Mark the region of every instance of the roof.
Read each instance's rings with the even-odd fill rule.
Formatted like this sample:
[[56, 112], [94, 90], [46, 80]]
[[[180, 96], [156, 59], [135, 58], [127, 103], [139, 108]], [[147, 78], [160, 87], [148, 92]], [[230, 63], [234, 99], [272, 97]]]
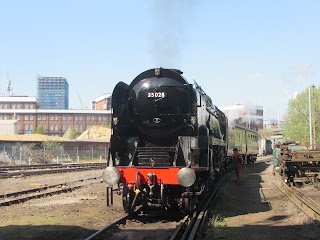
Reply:
[[0, 113], [5, 113], [9, 114], [13, 113], [20, 114], [111, 114], [111, 110], [100, 110], [80, 109], [36, 109], [0, 109]]
[[72, 142], [72, 140], [66, 138], [55, 136], [50, 136], [39, 134], [27, 134], [23, 135], [13, 134], [0, 134], [0, 141], [12, 141], [31, 142], [38, 142], [49, 141], [68, 142]]
[[16, 102], [20, 103], [25, 102], [31, 103], [29, 102], [35, 103], [37, 102], [37, 98], [32, 96], [3, 96], [5, 97], [0, 97], [0, 102]]

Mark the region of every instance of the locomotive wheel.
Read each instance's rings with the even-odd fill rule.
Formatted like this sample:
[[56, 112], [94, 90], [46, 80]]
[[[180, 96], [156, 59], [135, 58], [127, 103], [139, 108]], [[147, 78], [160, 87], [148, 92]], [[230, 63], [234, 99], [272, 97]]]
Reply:
[[133, 210], [132, 209], [132, 204], [134, 196], [132, 189], [129, 189], [125, 184], [123, 185], [122, 198], [123, 208], [125, 212], [131, 214]]

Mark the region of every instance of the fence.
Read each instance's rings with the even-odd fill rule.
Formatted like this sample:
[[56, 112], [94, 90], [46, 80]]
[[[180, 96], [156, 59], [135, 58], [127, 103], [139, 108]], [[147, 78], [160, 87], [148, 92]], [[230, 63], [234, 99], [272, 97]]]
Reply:
[[0, 165], [21, 165], [42, 164], [63, 163], [67, 162], [71, 163], [92, 162], [106, 162], [108, 151], [107, 147], [98, 150], [93, 147], [85, 150], [82, 150], [78, 148], [70, 150], [66, 150], [63, 146], [53, 149], [33, 149], [25, 145], [24, 146], [4, 147], [0, 147]]

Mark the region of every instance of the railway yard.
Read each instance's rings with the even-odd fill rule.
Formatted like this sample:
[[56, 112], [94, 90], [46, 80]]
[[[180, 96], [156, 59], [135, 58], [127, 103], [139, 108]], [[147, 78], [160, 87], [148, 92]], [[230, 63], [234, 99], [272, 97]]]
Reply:
[[[141, 211], [137, 211], [137, 215], [129, 219], [123, 212], [121, 197], [115, 193], [112, 206], [106, 207], [106, 186], [101, 180], [101, 169], [95, 169], [83, 171], [65, 172], [36, 175], [18, 175], [0, 179], [1, 194], [0, 221], [0, 239], [195, 239], [199, 237], [206, 239], [318, 239], [320, 231], [319, 222], [319, 213], [320, 197], [319, 188], [309, 185], [298, 188], [300, 199], [294, 201], [301, 206], [301, 199], [311, 198], [310, 202], [316, 202], [313, 211], [308, 207], [299, 208], [286, 197], [284, 193], [288, 195], [288, 191], [278, 178], [273, 175], [273, 169], [269, 158], [260, 158], [256, 164], [247, 165], [244, 172], [243, 180], [239, 186], [235, 182], [235, 175], [232, 171], [220, 189], [215, 205], [208, 211], [199, 211], [195, 219], [187, 219], [176, 213], [151, 212], [147, 214], [141, 214]], [[181, 222], [186, 219], [189, 228]], [[17, 169], [13, 171], [30, 171], [25, 169]], [[303, 211], [309, 212], [310, 218]], [[211, 199], [205, 202], [214, 203]], [[118, 223], [111, 226], [117, 219]], [[97, 233], [100, 228], [105, 230]], [[208, 226], [204, 235], [204, 228]]]

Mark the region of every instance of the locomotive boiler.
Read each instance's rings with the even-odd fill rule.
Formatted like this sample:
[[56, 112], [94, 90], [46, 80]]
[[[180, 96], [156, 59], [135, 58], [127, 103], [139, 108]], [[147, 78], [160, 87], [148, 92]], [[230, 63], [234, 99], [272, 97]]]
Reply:
[[192, 210], [197, 202], [210, 187], [214, 181], [228, 169], [228, 164], [225, 158], [227, 151], [227, 132], [228, 124], [226, 116], [213, 103], [197, 83], [189, 84], [180, 71], [175, 69], [155, 68], [146, 71], [137, 76], [129, 85], [121, 81], [116, 85], [112, 94], [112, 121], [111, 125], [112, 131], [107, 167], [103, 173], [103, 178], [108, 186], [122, 184], [122, 196], [124, 210], [129, 213], [138, 205], [143, 205], [153, 208], [161, 208], [168, 209], [178, 207], [186, 213]]

